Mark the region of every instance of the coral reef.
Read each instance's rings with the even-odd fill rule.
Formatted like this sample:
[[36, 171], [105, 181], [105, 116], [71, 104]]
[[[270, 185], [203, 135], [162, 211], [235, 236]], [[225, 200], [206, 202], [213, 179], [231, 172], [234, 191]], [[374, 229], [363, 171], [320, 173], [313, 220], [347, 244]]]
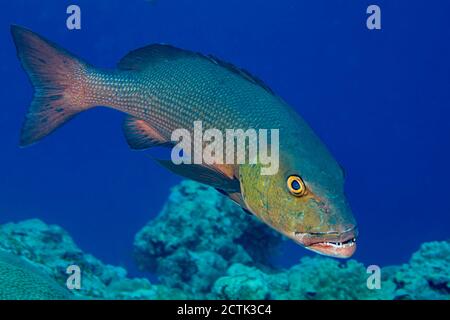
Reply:
[[260, 266], [269, 265], [269, 257], [274, 254], [274, 250], [281, 241], [281, 237], [276, 233], [245, 212], [235, 204], [212, 188], [192, 181], [184, 181], [174, 188], [164, 208], [157, 218], [149, 222], [137, 235], [135, 239], [135, 258], [140, 268], [158, 274], [161, 283], [197, 295], [207, 294], [216, 280], [223, 275], [232, 264], [237, 263]]
[[450, 241], [444, 241], [442, 242], [431, 242], [422, 244], [419, 250], [413, 254], [408, 264], [397, 267], [385, 268], [391, 273], [392, 281], [396, 284], [398, 289], [395, 296], [399, 299], [450, 299]]
[[271, 275], [264, 272], [257, 268], [243, 265], [238, 263], [232, 265], [227, 271], [227, 275], [218, 279], [214, 284], [210, 297], [210, 298], [227, 299], [254, 300], [252, 299], [276, 299], [283, 290], [287, 290], [289, 286], [286, 275], [287, 274], [281, 273]]
[[366, 268], [360, 263], [354, 260], [340, 263], [333, 259], [317, 256], [313, 258], [307, 257], [303, 258], [300, 263], [285, 271], [279, 271], [272, 273], [265, 273], [258, 269], [237, 264], [229, 268], [226, 276], [218, 279], [214, 285], [211, 297], [216, 297], [222, 299], [280, 299], [303, 300], [326, 300], [337, 299], [341, 300], [354, 299], [394, 299], [395, 286], [390, 279], [383, 281], [381, 290], [369, 290], [366, 285], [367, 277]]
[[[269, 262], [281, 241], [281, 237], [251, 216], [246, 214], [236, 205], [213, 189], [191, 181], [185, 181], [174, 188], [162, 212], [136, 235], [134, 246], [136, 261], [141, 268], [156, 273], [159, 277], [161, 284], [152, 284], [147, 279], [129, 278], [123, 268], [107, 265], [78, 248], [70, 236], [60, 227], [46, 224], [38, 219], [0, 225], [0, 299], [66, 299], [70, 298], [85, 299], [267, 299], [450, 299], [450, 241], [424, 243], [405, 265], [385, 267], [381, 271], [381, 289], [370, 290], [367, 286], [368, 275], [364, 265], [354, 260], [339, 260], [318, 256], [302, 258], [299, 263], [286, 270], [274, 268]], [[82, 290], [74, 290], [69, 294], [64, 287], [67, 279], [66, 268], [74, 263], [82, 269]], [[39, 288], [31, 286], [33, 282], [38, 284]]]

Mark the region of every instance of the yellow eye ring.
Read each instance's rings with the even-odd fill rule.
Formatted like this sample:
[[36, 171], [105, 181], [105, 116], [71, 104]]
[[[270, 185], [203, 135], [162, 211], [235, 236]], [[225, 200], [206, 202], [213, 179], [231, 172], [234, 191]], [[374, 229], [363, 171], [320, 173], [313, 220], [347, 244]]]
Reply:
[[303, 181], [299, 176], [293, 175], [288, 177], [287, 182], [287, 187], [291, 194], [298, 197], [302, 196], [306, 193], [306, 189], [305, 185]]

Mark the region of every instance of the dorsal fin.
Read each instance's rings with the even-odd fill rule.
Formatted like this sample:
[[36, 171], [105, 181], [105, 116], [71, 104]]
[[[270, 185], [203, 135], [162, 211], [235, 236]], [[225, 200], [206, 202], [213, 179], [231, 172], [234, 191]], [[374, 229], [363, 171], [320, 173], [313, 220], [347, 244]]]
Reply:
[[246, 70], [238, 67], [228, 62], [222, 60], [212, 55], [206, 55], [178, 48], [165, 44], [152, 44], [132, 51], [121, 59], [118, 64], [118, 68], [122, 70], [132, 70], [137, 71], [144, 70], [154, 64], [184, 58], [201, 58], [206, 60], [230, 71], [240, 76], [248, 81], [261, 87], [273, 95], [274, 93], [271, 88], [258, 78]]
[[267, 91], [272, 94], [274, 94], [273, 90], [266, 84], [260, 79], [246, 70], [242, 68], [240, 68], [231, 63], [222, 60], [212, 55], [207, 55], [209, 56], [203, 56], [208, 59], [214, 63], [223, 67], [231, 71], [232, 72], [237, 74], [249, 81], [263, 88]]
[[121, 59], [117, 65], [119, 69], [124, 70], [133, 70], [137, 71], [146, 69], [153, 64], [189, 57], [194, 57], [198, 55], [196, 53], [174, 47], [174, 46], [163, 44], [153, 44], [131, 51]]

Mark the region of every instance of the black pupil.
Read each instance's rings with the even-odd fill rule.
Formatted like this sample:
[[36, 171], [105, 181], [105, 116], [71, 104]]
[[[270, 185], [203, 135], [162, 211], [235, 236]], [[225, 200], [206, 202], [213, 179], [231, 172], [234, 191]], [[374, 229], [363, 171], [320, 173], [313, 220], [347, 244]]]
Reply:
[[294, 190], [300, 190], [301, 186], [299, 182], [300, 181], [295, 180], [293, 182], [292, 180], [291, 186], [293, 189]]

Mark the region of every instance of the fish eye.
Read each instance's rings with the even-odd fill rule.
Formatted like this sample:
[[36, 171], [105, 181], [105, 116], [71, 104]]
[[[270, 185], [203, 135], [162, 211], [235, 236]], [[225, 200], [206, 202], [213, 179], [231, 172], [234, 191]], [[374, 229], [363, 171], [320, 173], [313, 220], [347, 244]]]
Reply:
[[293, 175], [288, 177], [287, 182], [287, 186], [291, 194], [298, 197], [302, 196], [306, 193], [306, 189], [305, 185], [303, 181], [299, 176]]

